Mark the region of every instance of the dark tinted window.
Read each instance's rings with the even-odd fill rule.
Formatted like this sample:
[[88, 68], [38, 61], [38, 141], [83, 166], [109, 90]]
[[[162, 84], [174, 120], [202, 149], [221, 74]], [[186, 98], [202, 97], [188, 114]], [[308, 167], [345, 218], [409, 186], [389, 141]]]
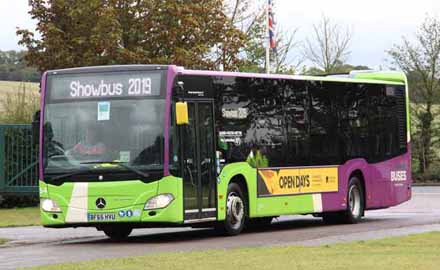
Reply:
[[243, 78], [227, 77], [217, 77], [213, 79], [213, 85], [215, 93], [215, 99], [216, 131], [219, 139], [217, 148], [223, 152], [223, 156], [227, 163], [241, 161], [245, 161], [250, 153], [250, 151], [253, 141], [253, 136], [247, 135], [252, 123], [252, 115], [255, 108], [250, 100], [251, 96], [251, 90], [249, 87], [248, 80]]
[[339, 136], [341, 148], [341, 156], [343, 161], [356, 158], [364, 158], [368, 159], [370, 150], [368, 146], [369, 127], [368, 110], [368, 100], [366, 90], [364, 85], [354, 84], [343, 84], [343, 87], [337, 95], [338, 97], [338, 106], [339, 126]]
[[285, 151], [284, 147], [286, 142], [283, 103], [283, 95], [282, 82], [275, 80], [252, 78], [242, 78], [231, 77], [227, 78], [215, 78], [214, 85], [217, 95], [216, 102], [217, 116], [217, 125], [220, 139], [227, 144], [226, 157], [228, 162], [240, 161], [254, 159], [257, 155], [262, 158], [257, 162], [259, 167], [273, 167], [285, 165]]
[[[330, 82], [231, 77], [203, 77], [197, 81], [204, 83], [191, 85], [192, 89], [197, 89], [206, 93], [212, 93], [215, 100], [216, 130], [218, 137], [217, 149], [222, 150], [226, 163], [242, 161], [247, 161], [258, 167], [273, 167], [342, 164], [348, 160], [356, 158], [363, 158], [370, 162], [379, 162], [406, 152], [406, 124], [404, 87], [387, 86], [383, 85]], [[185, 86], [190, 86], [186, 81]]]
[[251, 116], [252, 126], [247, 135], [247, 141], [254, 140], [255, 151], [259, 151], [268, 158], [269, 166], [272, 167], [285, 166], [285, 147], [286, 143], [284, 114], [283, 107], [283, 83], [281, 80], [259, 79], [249, 79], [250, 84], [249, 87], [253, 89], [252, 106], [253, 107]]
[[391, 86], [376, 86], [367, 88], [369, 99], [370, 134], [369, 147], [371, 147], [370, 158], [370, 162], [378, 162], [398, 155], [406, 151], [406, 127], [405, 100], [403, 88]]
[[307, 90], [305, 81], [296, 81], [290, 80], [285, 82], [284, 91], [284, 108], [286, 127], [286, 132], [287, 136], [286, 143], [286, 163], [292, 165], [310, 165], [310, 140], [309, 131], [310, 127], [309, 110], [309, 96]]
[[310, 141], [311, 163], [316, 165], [329, 164], [336, 164], [340, 162], [338, 132], [338, 118], [337, 95], [345, 90], [345, 84], [341, 84], [316, 82], [309, 82], [308, 85], [310, 100], [310, 105], [309, 109], [310, 113]]

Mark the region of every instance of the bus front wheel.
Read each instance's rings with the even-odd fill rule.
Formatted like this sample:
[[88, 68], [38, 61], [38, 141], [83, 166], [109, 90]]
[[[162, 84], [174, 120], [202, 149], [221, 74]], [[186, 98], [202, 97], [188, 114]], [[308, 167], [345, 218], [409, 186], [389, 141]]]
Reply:
[[327, 223], [333, 224], [337, 223], [354, 224], [359, 222], [364, 214], [364, 194], [362, 185], [360, 180], [355, 176], [350, 178], [348, 187], [347, 196], [347, 209], [341, 212], [323, 213], [323, 220]]
[[114, 240], [123, 240], [127, 238], [131, 233], [132, 232], [132, 228], [131, 227], [123, 226], [110, 226], [102, 229], [105, 235], [111, 239]]
[[226, 217], [224, 221], [217, 225], [217, 229], [223, 233], [230, 236], [237, 235], [243, 230], [245, 222], [247, 211], [247, 205], [240, 186], [236, 183], [230, 183], [228, 187], [226, 201]]

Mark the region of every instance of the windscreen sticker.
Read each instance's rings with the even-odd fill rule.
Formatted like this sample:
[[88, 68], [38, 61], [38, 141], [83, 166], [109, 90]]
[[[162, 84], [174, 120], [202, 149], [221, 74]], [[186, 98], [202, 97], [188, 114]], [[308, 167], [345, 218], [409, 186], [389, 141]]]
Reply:
[[98, 102], [98, 107], [97, 120], [100, 121], [105, 121], [110, 120], [110, 102]]
[[128, 162], [126, 163], [130, 162], [130, 151], [120, 151], [120, 155], [119, 160], [122, 162]]
[[324, 167], [322, 168], [296, 168], [274, 169], [259, 169], [257, 178], [258, 184], [258, 196], [293, 195], [311, 193], [334, 192], [338, 191], [338, 167]]

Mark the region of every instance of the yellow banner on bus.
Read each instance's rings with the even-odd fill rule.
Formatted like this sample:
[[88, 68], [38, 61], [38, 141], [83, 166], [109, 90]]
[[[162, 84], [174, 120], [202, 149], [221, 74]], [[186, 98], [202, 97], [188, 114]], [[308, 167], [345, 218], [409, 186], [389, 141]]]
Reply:
[[274, 169], [258, 169], [258, 196], [273, 195], [293, 195], [309, 193], [336, 192], [338, 191], [338, 167], [321, 167], [317, 168], [296, 168]]

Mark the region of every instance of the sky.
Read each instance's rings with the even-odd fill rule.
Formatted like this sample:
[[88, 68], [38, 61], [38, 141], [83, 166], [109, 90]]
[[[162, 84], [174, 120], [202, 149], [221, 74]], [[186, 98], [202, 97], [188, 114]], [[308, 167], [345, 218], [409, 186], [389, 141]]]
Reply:
[[[402, 0], [370, 0], [366, 1], [346, 0], [275, 0], [275, 19], [278, 26], [285, 30], [298, 28], [297, 41], [303, 40], [311, 34], [313, 24], [317, 24], [324, 13], [332, 22], [349, 27], [353, 33], [353, 37], [350, 47], [351, 55], [347, 62], [354, 65], [367, 65], [373, 68], [387, 68], [388, 63], [386, 51], [396, 44], [401, 43], [403, 35], [411, 40], [417, 28], [423, 21], [427, 14], [434, 16], [440, 16], [440, 0], [420, 0], [416, 1]], [[28, 13], [28, 0], [0, 0], [0, 50], [15, 50], [24, 49], [17, 44], [18, 39], [15, 33], [17, 27], [33, 30], [36, 24], [30, 17]]]
[[390, 61], [385, 51], [392, 48], [393, 44], [400, 44], [404, 36], [410, 40], [414, 40], [414, 34], [427, 15], [440, 16], [440, 0], [419, 0], [415, 1], [403, 0], [368, 0], [361, 1], [357, 0], [307, 0], [303, 1], [281, 0], [275, 0], [276, 21], [283, 29], [298, 28], [298, 39], [303, 40], [310, 35], [314, 24], [318, 23], [324, 13], [332, 22], [349, 27], [353, 33], [352, 41], [350, 46], [351, 56], [347, 61], [352, 65], [366, 65], [376, 69], [389, 67]]

